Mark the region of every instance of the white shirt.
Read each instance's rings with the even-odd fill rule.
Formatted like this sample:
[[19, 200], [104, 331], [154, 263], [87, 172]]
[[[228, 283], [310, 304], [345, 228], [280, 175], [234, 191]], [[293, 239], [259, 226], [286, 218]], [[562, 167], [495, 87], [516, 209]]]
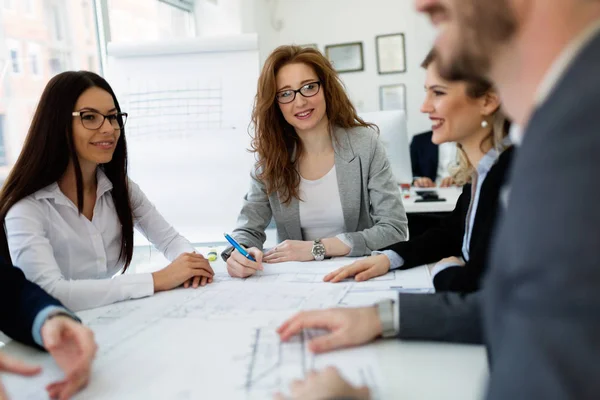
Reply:
[[[62, 193], [56, 182], [21, 200], [10, 209], [5, 219], [8, 244], [13, 264], [22, 269], [29, 280], [36, 283], [71, 309], [76, 311], [100, 306], [124, 300], [148, 296], [154, 293], [152, 274], [128, 274], [112, 277], [121, 270], [124, 263], [118, 260], [121, 246], [121, 227], [111, 195], [112, 183], [99, 168], [97, 174], [98, 185], [93, 217], [91, 221], [78, 212], [76, 205]], [[135, 227], [159, 250], [171, 261], [182, 253], [195, 251], [193, 246], [170, 226], [145, 196], [137, 184], [129, 180], [130, 197]]]
[[[510, 137], [505, 137], [500, 145], [500, 149], [494, 148], [490, 149], [481, 159], [478, 164], [475, 171], [472, 176], [472, 192], [471, 199], [466, 218], [465, 225], [465, 234], [464, 232], [462, 251], [464, 260], [469, 262], [470, 256], [470, 245], [474, 223], [478, 207], [481, 190], [484, 182], [489, 172], [498, 160], [502, 151], [503, 151], [511, 145]], [[432, 270], [432, 276], [436, 276], [435, 275]], [[444, 268], [440, 268], [442, 271]]]
[[446, 142], [438, 145], [438, 158], [437, 179], [436, 179], [439, 184], [443, 178], [450, 176], [449, 170], [449, 166], [456, 164], [456, 160], [457, 148], [455, 142]]
[[303, 237], [304, 240], [312, 240], [333, 237], [345, 232], [345, 224], [337, 179], [335, 164], [332, 169], [324, 176], [317, 180], [307, 180], [301, 177], [299, 188], [300, 201], [299, 206], [300, 223]]

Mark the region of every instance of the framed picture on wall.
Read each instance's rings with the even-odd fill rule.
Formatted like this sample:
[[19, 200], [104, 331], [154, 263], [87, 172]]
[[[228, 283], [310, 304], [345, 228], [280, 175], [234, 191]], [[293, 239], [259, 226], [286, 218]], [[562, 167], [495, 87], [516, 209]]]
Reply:
[[364, 71], [364, 63], [362, 42], [352, 42], [354, 43], [349, 43], [330, 45], [325, 46], [325, 54], [332, 64], [338, 73], [350, 72]]
[[377, 65], [379, 74], [401, 73], [406, 72], [406, 62], [405, 37], [403, 33], [399, 33], [395, 34], [389, 34], [376, 36]]
[[406, 110], [406, 88], [404, 84], [395, 84], [393, 85], [384, 85], [380, 86], [379, 90], [380, 106], [380, 110], [386, 111], [389, 110]]

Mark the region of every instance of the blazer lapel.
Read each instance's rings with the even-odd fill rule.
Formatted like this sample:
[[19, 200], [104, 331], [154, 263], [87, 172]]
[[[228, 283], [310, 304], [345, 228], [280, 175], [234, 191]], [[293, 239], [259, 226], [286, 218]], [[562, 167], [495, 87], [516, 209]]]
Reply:
[[334, 138], [333, 142], [335, 154], [335, 161], [337, 180], [344, 218], [346, 231], [353, 232], [357, 231], [360, 213], [362, 181], [360, 158], [355, 155], [351, 146], [350, 139], [347, 132], [342, 128], [336, 127], [334, 130]]
[[299, 207], [299, 200], [293, 196], [289, 204], [283, 204], [279, 196], [280, 205], [281, 203], [282, 214], [284, 217], [284, 225], [287, 232], [289, 240], [303, 240], [302, 235], [300, 224]]

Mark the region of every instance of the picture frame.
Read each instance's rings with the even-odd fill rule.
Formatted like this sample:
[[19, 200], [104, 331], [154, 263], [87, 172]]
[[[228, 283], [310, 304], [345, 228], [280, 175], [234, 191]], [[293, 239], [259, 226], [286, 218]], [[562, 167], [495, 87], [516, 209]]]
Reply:
[[407, 69], [406, 66], [406, 56], [405, 37], [404, 33], [391, 34], [379, 35], [375, 37], [376, 43], [377, 65], [379, 75], [380, 74], [405, 73]]
[[330, 45], [325, 45], [325, 55], [333, 65], [338, 73], [359, 72], [364, 70], [364, 55], [362, 42], [353, 42], [351, 43], [346, 43]]
[[381, 85], [379, 88], [380, 110], [384, 111], [391, 110], [406, 110], [406, 86], [400, 83], [400, 84], [385, 85]]

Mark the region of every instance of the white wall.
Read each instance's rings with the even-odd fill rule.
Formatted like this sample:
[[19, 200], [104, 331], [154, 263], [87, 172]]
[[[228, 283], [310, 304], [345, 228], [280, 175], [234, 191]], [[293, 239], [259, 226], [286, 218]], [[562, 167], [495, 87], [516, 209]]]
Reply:
[[[419, 66], [433, 43], [435, 33], [428, 21], [414, 10], [414, 0], [218, 0], [216, 5], [208, 0], [197, 0], [196, 15], [198, 36], [206, 36], [258, 32], [261, 65], [272, 50], [279, 45], [292, 43], [301, 44], [316, 43], [323, 52], [325, 45], [359, 41], [363, 43], [365, 69], [361, 72], [340, 74], [358, 111], [367, 112], [379, 110], [379, 85], [405, 83], [407, 90], [407, 103], [408, 131], [410, 135], [430, 129], [430, 122], [419, 110], [424, 94], [424, 72]], [[407, 73], [383, 75], [377, 74], [375, 35], [405, 33], [406, 43]]]
[[[345, 73], [341, 76], [356, 107], [363, 112], [375, 111], [379, 109], [379, 85], [403, 83], [407, 86], [407, 99], [408, 133], [413, 134], [430, 129], [429, 120], [419, 112], [423, 96], [424, 72], [419, 65], [433, 44], [435, 32], [427, 20], [414, 10], [414, 0], [255, 0], [255, 25], [259, 35], [259, 49], [262, 63], [273, 49], [279, 45], [294, 43], [299, 44], [316, 43], [323, 52], [325, 45], [359, 41], [363, 43], [365, 69], [361, 72]], [[407, 73], [379, 75], [377, 71], [375, 40], [377, 35], [401, 32], [405, 34], [406, 42]]]
[[196, 28], [196, 34], [201, 37], [227, 35], [246, 33], [253, 33], [253, 29], [243, 30], [242, 17], [247, 14], [243, 0], [219, 0], [215, 3], [208, 0], [196, 0], [195, 6]]

